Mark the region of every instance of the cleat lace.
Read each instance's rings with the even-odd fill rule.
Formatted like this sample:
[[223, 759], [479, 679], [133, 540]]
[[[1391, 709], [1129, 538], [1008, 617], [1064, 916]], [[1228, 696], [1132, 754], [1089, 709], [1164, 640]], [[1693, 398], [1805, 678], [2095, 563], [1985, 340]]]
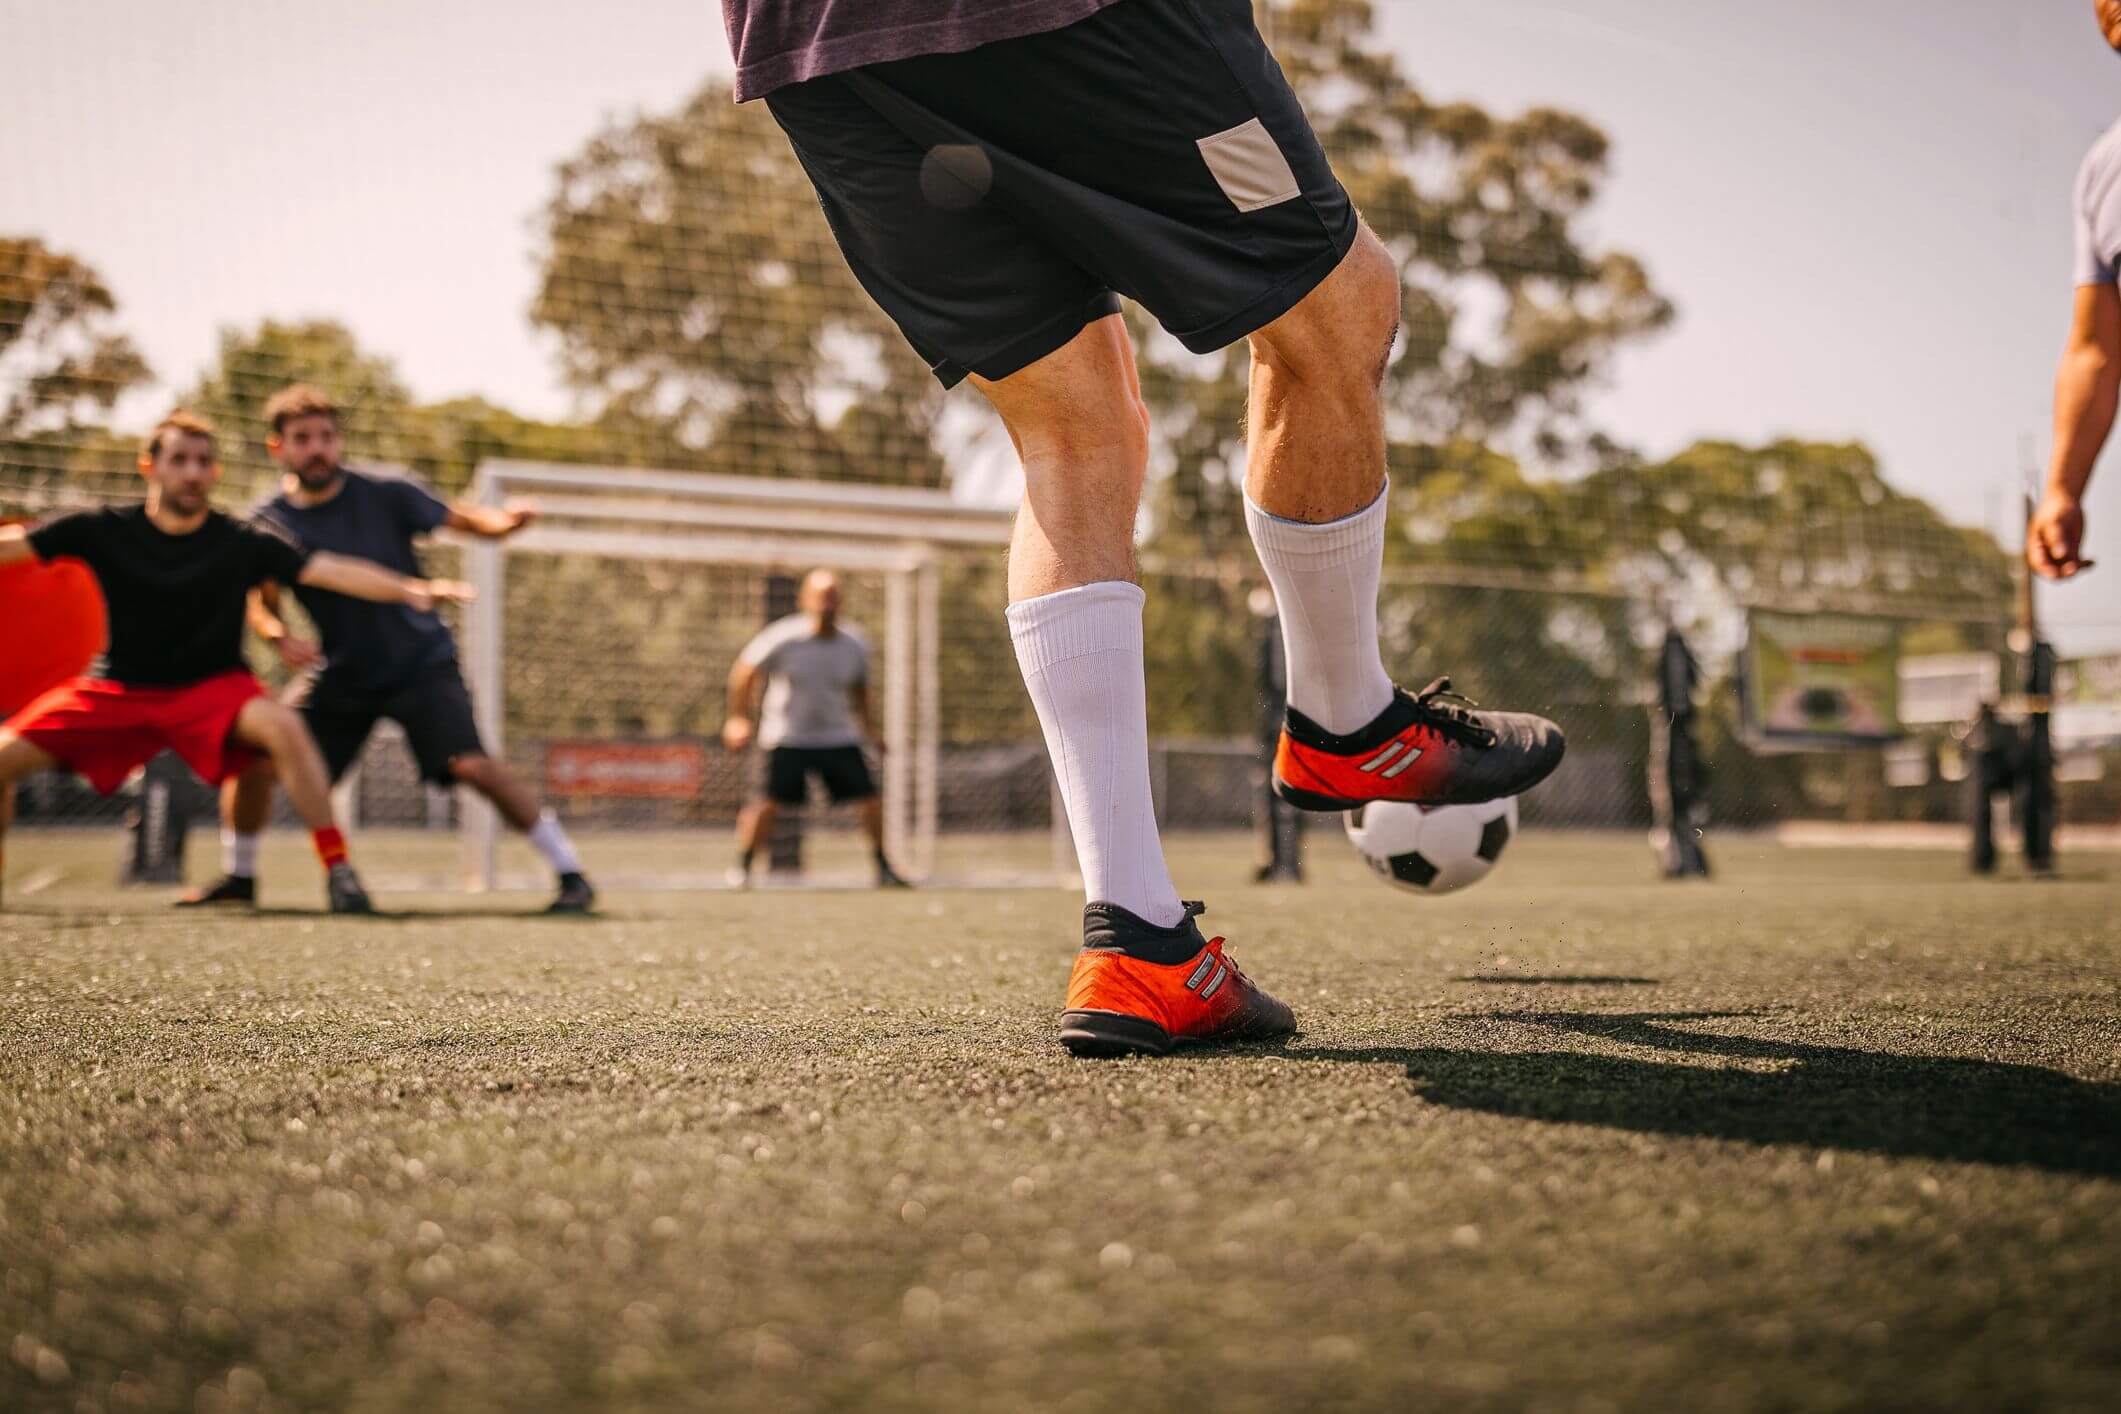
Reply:
[[1443, 735], [1455, 736], [1478, 746], [1492, 748], [1500, 742], [1496, 732], [1483, 724], [1471, 709], [1479, 706], [1475, 700], [1452, 689], [1449, 676], [1441, 676], [1410, 697], [1418, 719]]

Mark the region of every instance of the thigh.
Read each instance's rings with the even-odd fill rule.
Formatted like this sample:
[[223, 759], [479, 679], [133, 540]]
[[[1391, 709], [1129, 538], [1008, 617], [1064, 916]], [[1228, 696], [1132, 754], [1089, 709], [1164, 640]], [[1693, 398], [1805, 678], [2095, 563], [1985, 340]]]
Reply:
[[942, 133], [934, 141], [918, 140], [861, 93], [851, 75], [833, 75], [780, 89], [765, 99], [820, 197], [828, 223], [857, 280], [947, 387], [973, 372], [990, 379], [1005, 377], [1062, 346], [1092, 320], [1118, 311], [1118, 301], [1104, 283], [1020, 214], [993, 200], [994, 159], [971, 132]]
[[850, 85], [922, 147], [970, 142], [990, 157], [994, 172], [990, 201], [1111, 287], [1141, 302], [1168, 330], [1198, 352], [1231, 343], [1284, 314], [1336, 267], [1356, 238], [1357, 219], [1293, 90], [1255, 27], [1249, 0], [1125, 0], [1074, 25], [957, 54], [926, 56], [853, 72]]
[[460, 757], [486, 755], [469, 692], [455, 666], [428, 674], [388, 699], [382, 714], [401, 724], [422, 777], [435, 784], [454, 785], [451, 765]]
[[878, 793], [862, 750], [858, 745], [817, 752], [815, 768], [833, 802], [849, 802], [870, 799]]

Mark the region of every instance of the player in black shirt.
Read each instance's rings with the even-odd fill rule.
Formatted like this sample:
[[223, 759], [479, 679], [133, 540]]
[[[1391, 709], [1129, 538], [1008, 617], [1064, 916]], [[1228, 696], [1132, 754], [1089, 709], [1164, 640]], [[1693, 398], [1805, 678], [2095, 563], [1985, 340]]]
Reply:
[[[360, 602], [317, 587], [297, 587], [296, 595], [318, 630], [321, 646], [293, 636], [280, 616], [277, 589], [265, 584], [252, 599], [252, 625], [300, 677], [285, 700], [300, 709], [334, 782], [357, 760], [379, 719], [399, 723], [424, 780], [443, 787], [465, 785], [489, 799], [508, 824], [525, 833], [558, 876], [559, 888], [549, 912], [588, 913], [596, 896], [561, 824], [517, 775], [488, 753], [481, 739], [450, 631], [432, 611]], [[532, 519], [528, 511], [447, 504], [407, 479], [363, 475], [345, 467], [337, 409], [320, 390], [294, 384], [266, 403], [273, 455], [286, 472], [282, 493], [256, 512], [307, 546], [365, 558], [412, 576], [421, 573], [415, 539], [443, 527], [486, 538], [505, 538]], [[225, 876], [182, 902], [188, 905], [246, 904], [254, 900], [257, 839], [270, 811], [270, 777], [254, 771], [238, 778], [223, 794]]]
[[269, 698], [244, 663], [241, 650], [247, 595], [257, 585], [272, 583], [322, 587], [364, 599], [423, 608], [470, 594], [463, 585], [408, 578], [361, 559], [306, 550], [276, 527], [230, 517], [210, 508], [211, 493], [221, 474], [209, 425], [179, 410], [154, 429], [140, 462], [149, 490], [145, 505], [64, 515], [32, 530], [0, 528], [0, 563], [77, 558], [96, 576], [108, 610], [108, 647], [101, 670], [53, 688], [0, 726], [0, 797], [10, 795], [14, 781], [39, 770], [64, 766], [107, 795], [161, 749], [173, 749], [209, 783], [230, 779], [262, 756], [270, 761], [316, 841], [334, 912], [367, 912], [371, 909], [333, 823], [324, 763], [300, 716]]

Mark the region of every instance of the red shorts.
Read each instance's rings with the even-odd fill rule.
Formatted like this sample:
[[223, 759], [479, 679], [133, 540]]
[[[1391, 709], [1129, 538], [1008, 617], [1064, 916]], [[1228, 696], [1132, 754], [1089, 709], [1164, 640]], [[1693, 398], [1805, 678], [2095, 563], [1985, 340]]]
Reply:
[[233, 670], [190, 684], [171, 687], [134, 686], [94, 678], [76, 678], [43, 694], [5, 723], [5, 728], [50, 755], [106, 796], [117, 790], [131, 774], [165, 748], [176, 752], [202, 779], [216, 785], [244, 769], [260, 754], [229, 741], [238, 715], [251, 700], [265, 694], [264, 686], [249, 671]]

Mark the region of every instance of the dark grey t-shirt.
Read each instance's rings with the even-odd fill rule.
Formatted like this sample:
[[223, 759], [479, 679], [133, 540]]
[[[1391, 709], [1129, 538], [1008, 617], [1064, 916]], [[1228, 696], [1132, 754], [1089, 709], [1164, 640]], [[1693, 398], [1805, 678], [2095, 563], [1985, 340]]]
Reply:
[[[297, 586], [296, 595], [316, 625], [328, 660], [311, 691], [312, 699], [383, 696], [424, 672], [454, 663], [456, 646], [438, 615], [403, 605], [374, 603], [311, 587]], [[370, 476], [348, 470], [338, 495], [319, 505], [302, 508], [282, 494], [258, 509], [258, 517], [286, 530], [305, 547], [365, 559], [412, 578], [426, 577], [413, 542], [446, 522], [450, 508], [412, 480]]]
[[723, 0], [725, 22], [736, 65], [736, 100], [741, 102], [761, 97], [781, 86], [854, 68], [929, 54], [962, 52], [984, 44], [1062, 28], [1089, 16], [1118, 0]]

